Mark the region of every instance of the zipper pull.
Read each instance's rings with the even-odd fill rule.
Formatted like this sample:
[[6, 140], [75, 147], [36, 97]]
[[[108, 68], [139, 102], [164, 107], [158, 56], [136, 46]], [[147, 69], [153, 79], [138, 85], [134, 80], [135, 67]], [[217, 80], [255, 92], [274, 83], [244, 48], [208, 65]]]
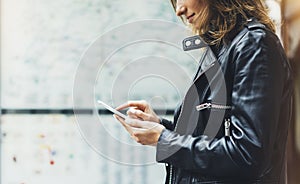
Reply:
[[211, 108], [212, 104], [210, 103], [203, 103], [205, 104], [201, 104], [197, 106], [196, 105], [196, 110], [199, 111], [209, 108]]
[[225, 136], [229, 137], [230, 135], [230, 123], [231, 125], [230, 119], [225, 119], [225, 124], [224, 122], [225, 130]]

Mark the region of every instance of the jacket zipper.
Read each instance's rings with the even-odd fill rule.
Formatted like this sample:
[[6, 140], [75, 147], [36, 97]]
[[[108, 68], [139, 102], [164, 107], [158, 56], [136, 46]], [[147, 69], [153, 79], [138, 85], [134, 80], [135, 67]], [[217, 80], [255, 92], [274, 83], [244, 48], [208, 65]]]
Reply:
[[171, 164], [170, 166], [170, 173], [169, 180], [169, 184], [172, 184], [172, 180], [173, 168]]
[[[199, 111], [206, 109], [219, 109], [224, 110], [233, 108], [231, 107], [233, 106], [223, 105], [208, 103], [203, 103], [205, 104], [201, 104], [197, 106], [196, 105], [196, 110]], [[230, 137], [230, 128], [231, 122], [230, 118], [226, 119], [225, 118], [224, 125], [225, 131], [225, 135], [226, 137]]]
[[[232, 106], [223, 105], [208, 103], [203, 103], [205, 104], [201, 104], [197, 106], [196, 105], [196, 110], [199, 111], [206, 109], [220, 109], [224, 110], [233, 108], [232, 107]], [[225, 118], [224, 125], [225, 131], [225, 135], [226, 137], [230, 137], [230, 130], [231, 122], [230, 118], [226, 119]]]
[[224, 126], [225, 130], [225, 135], [226, 137], [230, 137], [230, 128], [231, 122], [230, 118], [226, 119], [225, 120]]
[[233, 106], [223, 105], [208, 103], [204, 103], [202, 104], [201, 104], [197, 106], [196, 105], [196, 110], [199, 111], [206, 109], [222, 109], [226, 110], [227, 109], [231, 109], [232, 107]]

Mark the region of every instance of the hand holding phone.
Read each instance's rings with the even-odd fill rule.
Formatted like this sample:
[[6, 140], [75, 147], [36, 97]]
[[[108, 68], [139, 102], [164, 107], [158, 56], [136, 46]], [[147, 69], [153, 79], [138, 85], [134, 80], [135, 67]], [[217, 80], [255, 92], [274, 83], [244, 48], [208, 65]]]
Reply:
[[124, 114], [118, 111], [112, 107], [103, 102], [104, 101], [98, 100], [97, 102], [102, 105], [108, 110], [124, 119], [124, 120], [128, 118], [129, 117]]

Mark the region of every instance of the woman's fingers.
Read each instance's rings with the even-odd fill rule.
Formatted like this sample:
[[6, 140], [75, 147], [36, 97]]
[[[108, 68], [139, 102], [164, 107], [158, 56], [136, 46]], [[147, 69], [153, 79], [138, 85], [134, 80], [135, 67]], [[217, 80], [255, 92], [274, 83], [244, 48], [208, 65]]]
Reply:
[[133, 131], [132, 127], [127, 124], [124, 119], [119, 116], [114, 114], [114, 116], [113, 114], [114, 118], [118, 120], [123, 126], [130, 134], [131, 135], [133, 135]]
[[127, 113], [130, 118], [144, 120], [149, 121], [150, 119], [150, 114], [145, 113], [142, 111], [134, 108], [130, 108], [127, 112]]
[[151, 129], [156, 127], [157, 125], [158, 127], [158, 124], [153, 122], [147, 121], [145, 121], [134, 119], [129, 118], [125, 120], [125, 124], [126, 122], [128, 127], [128, 125], [132, 127], [146, 130], [147, 129]]
[[128, 116], [131, 118], [143, 120], [148, 121], [152, 121], [157, 123], [161, 122], [159, 118], [148, 103], [144, 100], [140, 100], [142, 101], [128, 101], [128, 102], [121, 105], [116, 108], [117, 110], [121, 110], [129, 107], [129, 109], [127, 112]]
[[116, 108], [117, 110], [121, 110], [129, 107], [135, 107], [143, 111], [148, 107], [148, 103], [146, 101], [142, 100], [140, 101], [128, 101], [128, 102], [121, 105]]
[[161, 133], [165, 127], [164, 126], [154, 122], [146, 121], [142, 121], [128, 118], [128, 119], [125, 120], [126, 123], [132, 127], [132, 136], [136, 141], [136, 142], [140, 143], [144, 145], [156, 145], [158, 140]]
[[129, 106], [137, 107], [137, 108], [142, 110], [143, 111], [150, 106], [148, 104], [145, 100], [141, 100], [139, 101], [129, 101], [127, 102]]
[[127, 124], [128, 125], [135, 128], [145, 128], [144, 121], [141, 121], [128, 118], [128, 119], [125, 120], [125, 124], [126, 122]]
[[144, 145], [155, 145], [157, 142], [161, 133], [165, 127], [157, 123], [149, 121], [143, 121], [141, 120], [128, 118], [126, 119], [125, 120], [120, 117], [116, 115], [113, 116], [117, 119], [117, 120], [121, 122], [121, 123], [130, 134], [131, 136], [135, 141]]
[[123, 103], [125, 104], [122, 104], [115, 108], [116, 110], [120, 110], [130, 107], [128, 103]]

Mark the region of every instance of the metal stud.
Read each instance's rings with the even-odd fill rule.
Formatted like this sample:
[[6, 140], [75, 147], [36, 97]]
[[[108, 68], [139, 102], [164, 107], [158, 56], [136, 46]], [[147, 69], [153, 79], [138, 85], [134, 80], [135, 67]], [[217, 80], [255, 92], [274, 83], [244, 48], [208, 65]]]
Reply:
[[191, 41], [186, 41], [185, 44], [188, 48], [191, 44]]
[[196, 45], [198, 45], [202, 42], [201, 41], [200, 39], [196, 39], [195, 42]]

